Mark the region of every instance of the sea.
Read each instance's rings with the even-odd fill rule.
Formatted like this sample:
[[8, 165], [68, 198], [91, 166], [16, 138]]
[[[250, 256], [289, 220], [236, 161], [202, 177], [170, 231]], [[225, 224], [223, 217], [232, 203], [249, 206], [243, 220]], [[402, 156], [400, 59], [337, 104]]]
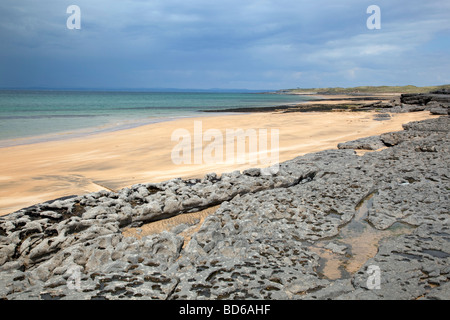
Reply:
[[[58, 140], [104, 132], [126, 129], [157, 122], [167, 121], [184, 117], [212, 116], [215, 110], [249, 107], [265, 107], [296, 103], [311, 100], [311, 97], [295, 95], [267, 94], [247, 92], [137, 92], [111, 91], [61, 91], [39, 90], [0, 90], [0, 148], [52, 140]], [[210, 110], [207, 114], [201, 110]]]

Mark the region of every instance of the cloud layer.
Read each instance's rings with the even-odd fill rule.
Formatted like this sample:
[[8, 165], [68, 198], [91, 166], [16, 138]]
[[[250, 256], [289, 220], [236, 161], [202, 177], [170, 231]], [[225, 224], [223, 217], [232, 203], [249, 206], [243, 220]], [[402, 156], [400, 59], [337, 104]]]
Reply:
[[[447, 58], [450, 51], [450, 3], [444, 0], [420, 1], [393, 1], [381, 0], [376, 3], [381, 9], [381, 30], [370, 30], [366, 28], [367, 8], [373, 1], [349, 0], [344, 3], [333, 0], [304, 1], [296, 0], [224, 0], [220, 1], [200, 0], [181, 1], [175, 0], [102, 0], [92, 1], [82, 0], [60, 1], [3, 0], [0, 5], [0, 40], [2, 47], [0, 54], [0, 87], [24, 87], [37, 86], [48, 87], [145, 88], [165, 87], [182, 88], [230, 88], [271, 89], [301, 87], [373, 85], [400, 85], [404, 84], [425, 85], [450, 83], [450, 63]], [[75, 4], [81, 8], [81, 30], [70, 30], [66, 28], [67, 6]]]

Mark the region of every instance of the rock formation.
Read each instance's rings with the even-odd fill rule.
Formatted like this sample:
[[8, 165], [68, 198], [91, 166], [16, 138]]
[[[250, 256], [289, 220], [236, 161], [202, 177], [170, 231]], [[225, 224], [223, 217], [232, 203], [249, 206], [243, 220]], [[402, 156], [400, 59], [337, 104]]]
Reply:
[[[450, 279], [449, 172], [450, 155], [449, 116], [406, 124], [404, 130], [341, 145], [342, 149], [313, 153], [281, 163], [279, 172], [271, 176], [262, 175], [259, 168], [219, 175], [209, 173], [204, 179], [176, 180], [138, 185], [115, 192], [103, 191], [35, 205], [0, 218], [0, 297], [4, 299], [327, 299], [450, 299]], [[350, 259], [356, 253], [356, 246], [344, 244], [340, 236], [355, 218], [358, 209], [369, 197], [371, 204], [362, 222], [365, 228], [388, 232], [402, 226], [410, 228], [410, 233], [383, 238], [378, 245], [378, 251], [362, 263], [355, 272], [344, 272], [335, 280], [322, 271], [325, 260], [313, 249], [319, 245], [344, 259]], [[180, 225], [168, 230], [139, 239], [123, 236], [123, 230], [177, 215], [197, 211], [218, 205], [219, 209], [200, 225]], [[380, 289], [369, 288], [367, 270], [374, 265], [380, 269]], [[380, 145], [388, 148], [358, 156], [352, 148], [378, 149]], [[192, 233], [190, 238], [182, 236], [187, 232]]]

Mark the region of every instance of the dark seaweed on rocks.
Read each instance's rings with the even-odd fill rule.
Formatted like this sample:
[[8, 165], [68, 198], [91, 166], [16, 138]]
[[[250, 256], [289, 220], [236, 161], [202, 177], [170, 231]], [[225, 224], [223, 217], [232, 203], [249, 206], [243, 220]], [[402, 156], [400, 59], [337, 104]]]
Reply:
[[[405, 130], [345, 143], [338, 149], [308, 154], [280, 164], [280, 170], [276, 175], [265, 176], [256, 168], [219, 175], [210, 173], [203, 179], [190, 180], [174, 179], [163, 183], [138, 185], [115, 192], [103, 191], [36, 205], [0, 218], [0, 298], [7, 299], [419, 299], [450, 299], [450, 285], [449, 166], [449, 117], [404, 124]], [[339, 248], [334, 241], [339, 239], [341, 229], [354, 219], [358, 207], [368, 194], [374, 194], [366, 218], [371, 228], [385, 230], [401, 223], [416, 227], [410, 234], [385, 239], [379, 243], [378, 253], [367, 261], [358, 271], [342, 279], [330, 280], [319, 272], [321, 259], [310, 247], [319, 242], [329, 242], [328, 248]], [[189, 239], [184, 238], [179, 228], [138, 239], [122, 236], [124, 228], [210, 207], [220, 205], [219, 209], [207, 218]], [[369, 267], [374, 265], [380, 268], [380, 289], [368, 288]], [[356, 155], [354, 148], [379, 149], [380, 145], [388, 148], [360, 156]]]

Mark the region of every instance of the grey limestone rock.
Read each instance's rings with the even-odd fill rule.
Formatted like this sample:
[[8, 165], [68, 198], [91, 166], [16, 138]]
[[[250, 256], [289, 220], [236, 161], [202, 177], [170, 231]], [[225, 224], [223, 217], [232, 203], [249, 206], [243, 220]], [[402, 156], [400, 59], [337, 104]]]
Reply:
[[342, 245], [332, 242], [330, 242], [325, 248], [330, 250], [335, 253], [344, 255], [345, 254], [347, 253], [347, 249], [348, 249], [346, 245]]
[[448, 108], [436, 107], [437, 108], [432, 108], [430, 109], [430, 113], [436, 115], [447, 115], [449, 111], [449, 109]]
[[415, 121], [408, 123], [404, 124], [403, 127], [406, 130], [427, 131], [444, 132], [448, 132], [449, 130], [449, 117], [443, 116], [436, 119], [431, 119], [420, 121]]
[[363, 138], [343, 143], [339, 143], [338, 146], [339, 149], [356, 149], [373, 150], [377, 150], [381, 148], [385, 147], [385, 145], [379, 136], [373, 136], [371, 137]]
[[[36, 205], [0, 218], [0, 298], [7, 299], [419, 299], [446, 299], [449, 295], [448, 280], [450, 276], [449, 173], [450, 154], [449, 117], [444, 117], [406, 124], [403, 131], [362, 139], [345, 144], [352, 149], [328, 150], [309, 154], [281, 163], [277, 174], [265, 175], [256, 168], [219, 175], [210, 174], [201, 179], [174, 179], [163, 183], [137, 185], [114, 192], [103, 191]], [[314, 245], [320, 244], [340, 259], [346, 259], [353, 254], [352, 246], [341, 241], [342, 232], [357, 218], [364, 203], [366, 212], [362, 219], [367, 229], [390, 231], [399, 227], [408, 228], [408, 233], [383, 238], [378, 245], [378, 252], [364, 263], [359, 270], [332, 281], [319, 271], [325, 259], [312, 249]], [[123, 236], [122, 230], [130, 225], [147, 223], [170, 216], [202, 210], [217, 205], [218, 209], [197, 226], [182, 225], [141, 239]], [[380, 271], [380, 289], [368, 288], [369, 268], [376, 265]], [[361, 147], [376, 149], [386, 146], [383, 150], [359, 156], [353, 150]], [[185, 231], [191, 232], [190, 238], [183, 237]]]

